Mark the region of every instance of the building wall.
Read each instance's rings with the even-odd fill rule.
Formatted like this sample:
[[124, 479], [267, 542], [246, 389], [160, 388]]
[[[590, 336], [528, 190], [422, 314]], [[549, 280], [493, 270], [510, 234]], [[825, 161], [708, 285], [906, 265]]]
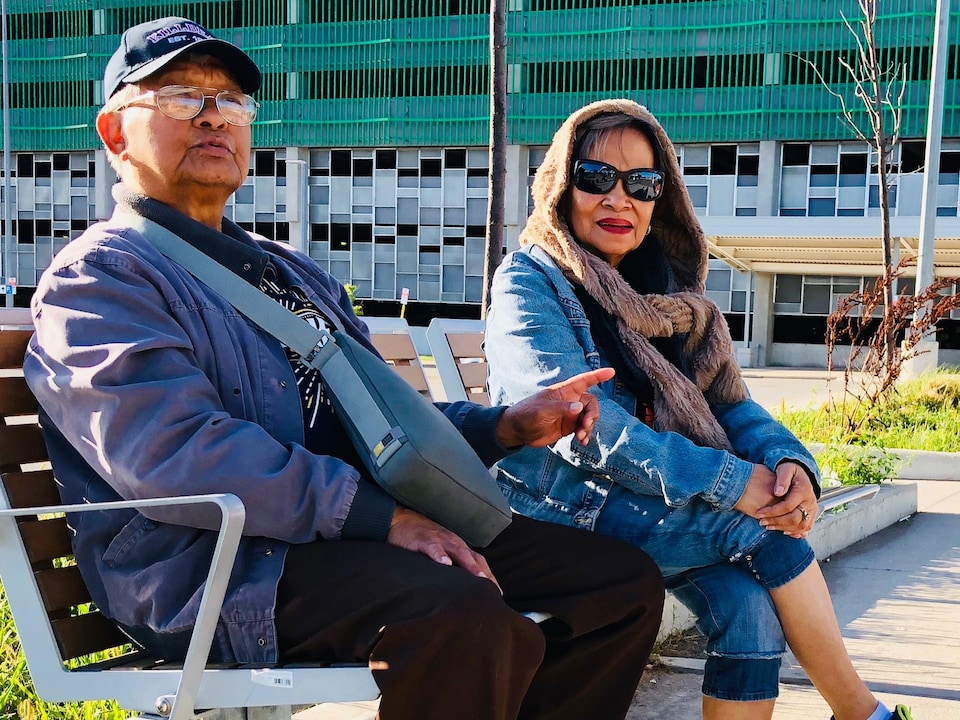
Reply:
[[[124, 28], [138, 22], [183, 12], [247, 50], [263, 69], [262, 109], [254, 144], [264, 147], [484, 146], [488, 138], [488, 4], [487, 0], [213, 0], [192, 4], [153, 0], [59, 0], [38, 11], [35, 0], [8, 1], [12, 143], [16, 150], [78, 150], [97, 146], [92, 119], [101, 101], [102, 70]], [[632, 95], [653, 109], [680, 143], [854, 139], [854, 134], [837, 119], [837, 101], [817, 78], [816, 67], [834, 90], [853, 103], [855, 87], [837, 61], [851, 58], [857, 47], [842, 18], [859, 16], [856, 0], [658, 0], [509, 0], [507, 18], [508, 111], [510, 142], [523, 146], [547, 143], [561, 120], [574, 109], [599, 97]], [[924, 130], [935, 0], [883, 0], [876, 24], [883, 62], [903, 63], [905, 70], [903, 137], [922, 137]], [[951, 16], [952, 45], [946, 75], [946, 125], [953, 128], [960, 120], [960, 59], [956, 51], [959, 8]]]
[[[248, 50], [265, 71], [250, 174], [228, 208], [228, 215], [252, 230], [301, 248], [371, 302], [395, 300], [405, 287], [414, 301], [477, 311], [482, 288], [487, 181], [488, 93], [487, 1], [481, 0], [213, 0], [189, 7], [193, 18]], [[528, 186], [555, 129], [570, 111], [596, 98], [628, 95], [651, 107], [676, 142], [679, 159], [696, 211], [703, 217], [790, 216], [800, 225], [809, 217], [878, 216], [875, 158], [838, 118], [837, 103], [811, 70], [815, 64], [835, 90], [851, 100], [854, 87], [837, 68], [855, 47], [840, 15], [856, 16], [856, 0], [718, 0], [642, 3], [619, 0], [509, 0], [507, 17], [509, 150], [506, 247], [514, 248], [529, 207]], [[103, 67], [125, 26], [185, 9], [181, 3], [146, 0], [62, 0], [41, 13], [32, 0], [9, 0], [14, 267], [3, 268], [27, 292], [57, 249], [110, 209], [109, 188], [113, 181], [93, 129]], [[885, 59], [907, 63], [902, 146], [892, 159], [894, 215], [918, 215], [934, 0], [885, 0], [877, 26]], [[838, 280], [828, 292], [818, 279], [800, 278], [800, 304], [759, 299], [749, 288], [767, 287], [780, 298], [798, 278], [753, 279], [712, 260], [707, 291], [727, 314], [737, 343], [763, 346], [771, 362], [797, 356], [776, 350], [796, 315], [823, 319], [823, 305], [855, 280]], [[960, 205], [960, 13], [952, 14], [937, 215], [956, 216]], [[771, 304], [773, 317], [756, 337], [749, 316]]]

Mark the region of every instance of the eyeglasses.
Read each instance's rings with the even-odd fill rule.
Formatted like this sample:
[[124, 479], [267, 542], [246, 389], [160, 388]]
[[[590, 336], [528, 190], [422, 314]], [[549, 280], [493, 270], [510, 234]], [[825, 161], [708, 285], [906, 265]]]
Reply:
[[149, 90], [121, 105], [117, 110], [122, 110], [142, 100], [151, 99], [162, 114], [172, 119], [189, 120], [198, 116], [202, 111], [207, 99], [214, 99], [218, 110], [225, 121], [231, 125], [244, 126], [251, 124], [257, 116], [259, 104], [253, 97], [242, 92], [226, 90], [218, 92], [214, 95], [206, 95], [203, 88], [179, 85], [169, 85], [156, 90]]
[[610, 192], [619, 180], [623, 181], [627, 193], [635, 199], [646, 202], [653, 201], [660, 197], [663, 189], [664, 175], [661, 171], [649, 168], [638, 168], [622, 171], [613, 166], [603, 162], [592, 160], [580, 160], [574, 165], [573, 180], [574, 186], [583, 192], [600, 195]]

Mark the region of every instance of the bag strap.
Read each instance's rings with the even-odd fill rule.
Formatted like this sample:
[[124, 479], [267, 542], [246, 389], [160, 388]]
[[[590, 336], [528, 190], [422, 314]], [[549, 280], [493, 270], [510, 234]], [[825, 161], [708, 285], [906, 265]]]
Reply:
[[[263, 329], [276, 337], [299, 356], [304, 364], [320, 370], [325, 362], [325, 355], [335, 352], [335, 340], [329, 332], [312, 326], [222, 265], [165, 227], [138, 214], [124, 212], [124, 221], [140, 233], [164, 255], [182, 266], [209, 287], [223, 296], [243, 314]], [[329, 344], [331, 349], [323, 352]]]
[[361, 437], [367, 453], [371, 453], [378, 467], [383, 465], [406, 441], [405, 433], [388, 419], [372, 397], [350, 361], [342, 351], [331, 333], [312, 326], [213, 259], [158, 223], [134, 213], [123, 213], [124, 221], [140, 233], [165, 256], [178, 263], [198, 279], [225, 298], [244, 315], [295, 352], [302, 363], [319, 371], [329, 391], [336, 397], [350, 399], [349, 406], [344, 406]]

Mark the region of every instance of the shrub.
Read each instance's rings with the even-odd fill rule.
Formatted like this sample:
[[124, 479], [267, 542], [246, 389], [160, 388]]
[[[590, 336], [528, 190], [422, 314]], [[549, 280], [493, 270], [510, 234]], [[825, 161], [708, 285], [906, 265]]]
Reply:
[[854, 446], [845, 446], [829, 445], [816, 455], [816, 459], [821, 468], [821, 472], [826, 486], [833, 484], [851, 485], [864, 484], [879, 484], [896, 476], [899, 469], [900, 461], [896, 455], [881, 448], [869, 448]]

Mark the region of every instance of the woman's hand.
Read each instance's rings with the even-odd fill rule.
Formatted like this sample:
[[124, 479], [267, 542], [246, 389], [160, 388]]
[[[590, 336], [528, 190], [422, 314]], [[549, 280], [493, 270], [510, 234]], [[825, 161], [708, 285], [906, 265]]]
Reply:
[[768, 529], [781, 531], [790, 537], [804, 538], [812, 528], [819, 514], [818, 502], [810, 477], [800, 464], [793, 462], [783, 462], [777, 466], [774, 494], [779, 500], [761, 509], [756, 515], [762, 526]]
[[603, 368], [598, 370], [582, 373], [567, 380], [548, 387], [508, 408], [501, 416], [497, 428], [497, 439], [502, 447], [510, 448], [525, 445], [533, 447], [543, 447], [574, 433], [582, 446], [587, 444], [592, 430], [599, 416], [599, 403], [597, 397], [587, 391], [590, 387], [613, 378], [614, 372], [613, 368]]
[[410, 551], [423, 554], [439, 564], [462, 567], [475, 576], [489, 580], [500, 587], [484, 557], [470, 548], [459, 536], [410, 508], [396, 506], [387, 537], [387, 543]]
[[759, 519], [761, 510], [777, 502], [778, 498], [774, 493], [777, 481], [776, 475], [763, 465], [755, 464], [747, 485], [741, 497], [733, 508], [751, 517]]

